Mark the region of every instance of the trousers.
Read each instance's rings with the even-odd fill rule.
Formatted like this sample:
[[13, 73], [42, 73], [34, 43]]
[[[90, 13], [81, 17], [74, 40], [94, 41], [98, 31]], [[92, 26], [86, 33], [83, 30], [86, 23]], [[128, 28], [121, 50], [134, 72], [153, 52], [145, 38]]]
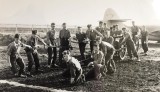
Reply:
[[18, 74], [18, 75], [22, 75], [20, 74], [24, 73], [25, 65], [23, 59], [21, 57], [11, 56], [10, 57], [11, 70], [15, 75], [16, 71], [17, 73], [16, 62], [17, 64], [20, 68]]
[[[57, 57], [57, 48], [55, 47], [48, 47], [48, 51], [47, 49], [48, 53], [48, 65], [52, 65], [51, 66], [55, 64]], [[53, 57], [53, 55], [54, 55], [54, 56]]]
[[39, 56], [37, 51], [38, 50], [34, 51], [32, 49], [28, 49], [26, 50], [28, 61], [29, 61], [28, 64], [28, 71], [31, 72], [33, 64], [35, 64], [35, 70], [37, 71], [38, 70], [40, 66], [39, 61]]
[[86, 43], [81, 42], [80, 44], [79, 42], [79, 48], [82, 59], [85, 59], [84, 53], [85, 51]]
[[145, 54], [148, 50], [148, 42], [145, 40], [148, 40], [142, 37], [141, 41], [142, 47], [142, 48], [144, 51]]

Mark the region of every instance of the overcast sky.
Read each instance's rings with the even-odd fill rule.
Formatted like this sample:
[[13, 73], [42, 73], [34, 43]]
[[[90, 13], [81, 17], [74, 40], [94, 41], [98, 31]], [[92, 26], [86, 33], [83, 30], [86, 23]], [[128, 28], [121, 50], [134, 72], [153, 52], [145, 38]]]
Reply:
[[137, 25], [159, 25], [160, 23], [160, 15], [158, 12], [159, 8], [159, 4], [157, 5], [158, 0], [0, 0], [0, 23], [15, 24], [50, 24], [51, 22], [55, 22], [56, 24], [60, 24], [64, 22], [68, 23], [68, 25], [85, 25], [89, 23], [95, 25], [97, 25], [99, 20], [102, 20], [104, 16], [105, 10], [108, 8], [113, 8], [121, 18], [127, 18], [135, 20]]

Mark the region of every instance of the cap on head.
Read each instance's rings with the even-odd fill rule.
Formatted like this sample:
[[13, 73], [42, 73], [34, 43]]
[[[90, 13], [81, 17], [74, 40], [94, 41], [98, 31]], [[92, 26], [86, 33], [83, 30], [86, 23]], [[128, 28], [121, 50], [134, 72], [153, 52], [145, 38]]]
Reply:
[[117, 26], [115, 25], [114, 24], [112, 28], [115, 28]]
[[65, 55], [70, 55], [70, 51], [69, 50], [65, 50], [65, 52], [64, 50], [62, 54]]
[[37, 30], [32, 30], [32, 34], [37, 34]]
[[99, 24], [102, 24], [103, 22], [104, 21], [99, 21]]
[[133, 24], [135, 21], [132, 21]]
[[122, 30], [126, 30], [125, 26], [124, 28], [123, 26]]
[[55, 25], [55, 23], [51, 23], [51, 25]]
[[61, 24], [64, 25], [66, 25], [66, 23]]
[[20, 36], [20, 34], [15, 34], [14, 38], [19, 38]]
[[89, 24], [88, 23], [87, 27], [91, 27], [93, 25]]

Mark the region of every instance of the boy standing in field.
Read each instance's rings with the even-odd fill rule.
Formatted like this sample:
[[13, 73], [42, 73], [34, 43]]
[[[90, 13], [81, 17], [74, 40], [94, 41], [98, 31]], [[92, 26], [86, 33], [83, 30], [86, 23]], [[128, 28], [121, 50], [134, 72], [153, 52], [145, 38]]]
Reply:
[[11, 70], [15, 76], [17, 75], [17, 71], [15, 70], [17, 70], [16, 66], [16, 62], [20, 68], [18, 74], [19, 77], [25, 77], [27, 76], [23, 75], [25, 67], [24, 61], [23, 60], [20, 54], [20, 51], [21, 47], [27, 47], [31, 49], [32, 47], [28, 45], [22, 43], [19, 39], [20, 39], [20, 35], [19, 34], [15, 34], [14, 39], [14, 41], [8, 45], [7, 53], [8, 57], [7, 55], [8, 59], [8, 63], [9, 62], [11, 66]]
[[88, 24], [90, 25], [87, 25], [87, 29], [88, 28], [86, 32], [86, 35], [90, 42], [90, 46], [91, 54], [93, 51], [93, 47], [96, 36], [100, 36], [103, 37], [103, 36], [99, 31], [95, 30], [92, 29], [92, 25]]
[[110, 29], [108, 29], [106, 23], [104, 23], [104, 30], [105, 30], [103, 34], [104, 38], [103, 37], [103, 41], [105, 41], [113, 45], [114, 38], [111, 36], [110, 35]]
[[81, 59], [84, 60], [85, 58], [84, 54], [86, 45], [85, 39], [86, 41], [86, 33], [82, 32], [82, 31], [81, 27], [78, 27], [78, 32], [76, 33], [76, 37], [78, 41], [79, 48], [81, 56]]
[[136, 37], [138, 37], [140, 33], [139, 27], [135, 25], [135, 21], [132, 21], [132, 25], [131, 29], [132, 37], [134, 44], [136, 44]]
[[39, 69], [40, 65], [39, 63], [39, 59], [38, 50], [37, 52], [38, 44], [37, 46], [38, 41], [41, 41], [44, 45], [45, 47], [46, 45], [46, 44], [43, 39], [40, 38], [37, 34], [37, 30], [32, 30], [32, 35], [31, 36], [27, 41], [27, 45], [29, 45], [33, 48], [32, 49], [28, 48], [25, 48], [27, 54], [28, 60], [29, 61], [28, 64], [28, 74], [30, 75], [31, 70], [34, 63], [35, 63], [35, 72], [43, 72], [43, 71]]
[[146, 56], [147, 55], [148, 47], [148, 32], [145, 26], [144, 25], [141, 31], [141, 40], [142, 48], [144, 51], [144, 55]]
[[123, 38], [122, 43], [121, 41], [120, 46], [125, 43], [126, 43], [128, 54], [130, 58], [131, 61], [132, 59], [132, 53], [133, 55], [133, 56], [137, 58], [137, 61], [140, 61], [139, 57], [136, 50], [134, 41], [133, 40], [131, 37], [131, 35], [127, 32], [126, 28], [122, 28], [124, 40]]
[[104, 34], [104, 30], [105, 31], [103, 27], [103, 22], [101, 21], [99, 21], [99, 25], [100, 26], [96, 27], [96, 30], [102, 34]]
[[66, 50], [69, 50], [71, 45], [71, 44], [70, 40], [71, 42], [70, 36], [71, 38], [71, 33], [70, 32], [67, 28], [67, 24], [65, 23], [63, 23], [62, 26], [63, 27], [61, 31], [60, 29], [59, 36], [60, 40], [60, 44], [59, 57], [59, 61], [62, 67], [65, 67], [65, 64], [62, 64], [65, 62], [62, 62], [63, 55], [62, 52]]
[[107, 32], [110, 36], [110, 29], [108, 28], [106, 23], [103, 24], [104, 32]]
[[47, 49], [48, 53], [48, 65], [50, 68], [57, 67], [56, 62], [55, 64], [57, 57], [57, 52], [56, 43], [55, 39], [56, 41], [55, 34], [56, 30], [55, 29], [55, 23], [51, 23], [51, 30], [47, 32], [47, 39], [48, 43], [49, 47], [48, 45], [48, 51]]

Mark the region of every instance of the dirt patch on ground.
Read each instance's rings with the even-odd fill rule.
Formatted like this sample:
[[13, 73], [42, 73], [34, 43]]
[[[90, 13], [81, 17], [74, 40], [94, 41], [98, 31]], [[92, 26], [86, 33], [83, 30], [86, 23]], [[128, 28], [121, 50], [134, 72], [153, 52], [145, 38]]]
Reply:
[[[17, 82], [30, 85], [42, 86], [52, 88], [65, 90], [72, 91], [86, 91], [101, 92], [99, 91], [106, 92], [159, 92], [160, 90], [159, 86], [160, 86], [159, 82], [160, 74], [159, 75], [160, 69], [160, 61], [159, 57], [160, 53], [160, 49], [151, 46], [147, 56], [140, 55], [141, 61], [142, 62], [131, 61], [123, 60], [125, 61], [116, 62], [117, 70], [113, 75], [108, 75], [99, 81], [94, 80], [88, 81], [83, 84], [77, 85], [70, 85], [67, 83], [67, 79], [62, 77], [61, 73], [65, 70], [61, 68], [50, 69], [46, 66], [47, 64], [47, 59], [46, 52], [40, 55], [41, 69], [42, 69], [46, 72], [39, 74], [34, 74], [34, 77], [30, 78], [18, 78], [14, 77], [10, 71], [9, 65], [6, 61], [5, 51], [2, 49], [3, 47], [0, 48], [0, 73], [0, 79], [3, 79]], [[33, 89], [28, 89], [19, 87], [5, 86], [8, 84], [1, 85], [0, 83], [0, 90], [3, 90], [8, 92], [11, 91], [16, 91], [20, 92], [22, 90], [31, 90], [35, 92], [41, 92], [41, 91]], [[79, 51], [75, 46], [74, 49], [74, 55], [79, 55]], [[84, 66], [83, 65], [84, 73], [87, 73], [89, 69]], [[28, 62], [25, 54], [22, 55], [26, 64]], [[142, 53], [142, 50], [138, 51]]]

